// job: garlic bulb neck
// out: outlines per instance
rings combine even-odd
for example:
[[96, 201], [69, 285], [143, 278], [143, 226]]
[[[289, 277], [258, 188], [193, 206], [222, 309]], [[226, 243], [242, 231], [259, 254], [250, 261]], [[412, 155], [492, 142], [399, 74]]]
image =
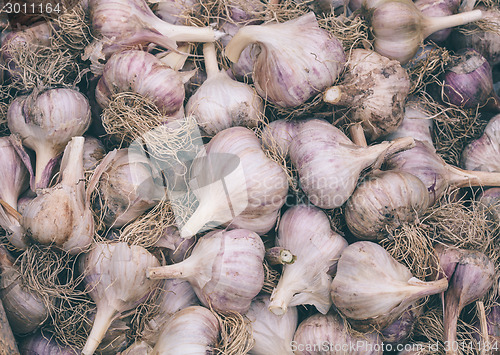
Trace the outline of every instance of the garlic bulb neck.
[[91, 355], [95, 352], [102, 340], [107, 330], [110, 326], [115, 316], [119, 313], [116, 309], [110, 307], [103, 310], [98, 310], [95, 317], [94, 321], [94, 325], [87, 339], [84, 347], [82, 350], [82, 355]]
[[207, 74], [208, 78], [217, 74], [220, 73], [219, 66], [217, 62], [217, 58], [216, 54], [215, 45], [212, 43], [205, 43], [203, 46], [203, 55], [205, 67], [205, 70]]

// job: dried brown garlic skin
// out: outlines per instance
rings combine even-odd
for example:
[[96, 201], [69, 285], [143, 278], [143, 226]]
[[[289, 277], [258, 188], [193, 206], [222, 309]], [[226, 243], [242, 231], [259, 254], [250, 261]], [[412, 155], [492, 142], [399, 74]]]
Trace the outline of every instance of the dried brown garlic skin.
[[470, 170], [479, 171], [500, 172], [500, 113], [491, 118], [484, 131], [483, 135], [478, 139], [473, 141], [467, 145], [462, 154], [462, 165], [465, 169]]
[[376, 240], [383, 239], [402, 224], [412, 222], [429, 207], [429, 196], [426, 186], [415, 176], [409, 173], [392, 171], [375, 171], [366, 178], [356, 189], [345, 205], [345, 220], [350, 231], [359, 239]]
[[373, 51], [364, 49], [353, 49], [347, 64], [347, 68], [341, 83], [327, 89], [324, 94], [324, 101], [334, 105], [349, 107], [347, 118], [352, 122], [360, 122], [368, 139], [372, 141], [394, 132], [403, 119], [406, 100], [410, 89], [410, 80], [407, 72], [398, 61], [389, 59]]

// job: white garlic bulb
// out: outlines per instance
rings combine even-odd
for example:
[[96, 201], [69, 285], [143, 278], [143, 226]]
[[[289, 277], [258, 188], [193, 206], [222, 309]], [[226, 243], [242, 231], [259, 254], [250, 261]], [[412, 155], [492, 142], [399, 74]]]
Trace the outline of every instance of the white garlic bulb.
[[203, 230], [204, 226], [208, 223], [219, 225], [228, 224], [230, 228], [242, 228], [251, 230], [261, 234], [267, 233], [275, 224], [279, 209], [283, 206], [288, 189], [288, 183], [286, 175], [282, 168], [275, 162], [268, 158], [262, 150], [260, 141], [251, 130], [241, 127], [232, 127], [218, 133], [206, 146], [206, 151], [199, 155], [192, 164], [190, 185], [199, 202], [197, 209], [181, 229], [181, 236], [189, 237]]
[[7, 238], [11, 244], [20, 249], [24, 249], [28, 246], [24, 231], [19, 222], [16, 212], [18, 208], [18, 200], [20, 196], [29, 187], [29, 174], [23, 162], [17, 153], [16, 150], [8, 137], [0, 137], [0, 181], [3, 181], [0, 185], [0, 199], [9, 206], [0, 205], [0, 225], [6, 232]]
[[259, 45], [260, 51], [256, 56], [254, 64], [253, 80], [258, 93], [267, 100], [281, 107], [294, 107], [304, 103], [312, 97], [333, 84], [343, 69], [345, 62], [345, 55], [340, 41], [319, 27], [314, 13], [310, 12], [298, 18], [281, 23], [275, 23], [245, 26], [240, 29], [227, 45], [225, 51], [226, 55], [232, 62], [236, 63], [241, 53], [248, 45], [255, 43]]
[[290, 158], [297, 170], [301, 187], [311, 202], [320, 208], [331, 209], [342, 206], [352, 194], [356, 186], [360, 173], [366, 168], [375, 163], [378, 159], [394, 152], [411, 147], [414, 143], [412, 138], [405, 138], [392, 142], [384, 142], [368, 147], [361, 147], [355, 144], [340, 130], [326, 121], [314, 119], [301, 124], [290, 146]]
[[251, 323], [254, 345], [248, 354], [253, 355], [266, 355], [270, 354], [289, 355], [293, 354], [291, 346], [294, 334], [297, 327], [298, 317], [298, 313], [296, 307], [289, 307], [286, 314], [279, 316], [269, 311], [269, 296], [265, 295], [261, 295], [256, 297], [252, 302], [246, 316]]
[[287, 210], [281, 217], [276, 245], [287, 249], [297, 258], [294, 263], [283, 266], [283, 271], [277, 286], [273, 291], [269, 308], [274, 314], [281, 315], [286, 313], [288, 307], [306, 304], [313, 304], [321, 313], [326, 314], [331, 305], [330, 292], [331, 274], [335, 269], [338, 259], [342, 252], [347, 246], [346, 240], [331, 229], [329, 220], [325, 213], [314, 206], [298, 205]]
[[411, 174], [403, 172], [385, 171], [376, 171], [371, 174], [359, 185], [345, 205], [345, 218], [348, 228], [358, 239], [381, 240], [402, 224], [412, 222], [429, 207], [429, 197], [426, 187], [418, 178]]
[[186, 105], [186, 113], [195, 117], [202, 130], [211, 136], [227, 128], [234, 126], [256, 127], [258, 123], [262, 120], [264, 108], [262, 100], [249, 85], [231, 79], [228, 74], [224, 71], [219, 70], [216, 55], [214, 43], [206, 43], [203, 48], [205, 68], [207, 75], [207, 79], [190, 98]]
[[228, 231], [214, 231], [207, 234], [200, 239], [195, 246], [190, 257], [179, 263], [160, 267], [154, 267], [147, 270], [148, 277], [154, 279], [165, 279], [176, 278], [189, 281], [203, 305], [212, 307], [216, 310], [223, 312], [233, 311], [242, 314], [246, 313], [253, 298], [259, 293], [263, 286], [264, 278], [263, 260], [265, 252], [263, 242], [256, 233], [242, 229], [236, 229]]
[[66, 145], [73, 137], [83, 135], [89, 126], [91, 121], [90, 105], [86, 97], [77, 91], [64, 88], [57, 88], [38, 93], [33, 93], [27, 96], [19, 96], [11, 103], [7, 115], [8, 125], [11, 132], [20, 136], [23, 145], [35, 151], [36, 155], [36, 163], [35, 180], [31, 189], [43, 188], [48, 187], [58, 155], [63, 152]]
[[159, 340], [150, 355], [176, 354], [174, 355], [205, 354], [211, 353], [214, 347], [218, 337], [220, 327], [219, 322], [212, 312], [206, 308], [199, 306], [193, 306], [184, 309], [176, 313], [165, 325], [160, 335]]
[[343, 252], [337, 266], [337, 273], [331, 285], [331, 293], [332, 301], [339, 311], [347, 317], [354, 328], [363, 331], [367, 331], [375, 329], [381, 330], [398, 318], [406, 309], [416, 301], [424, 297], [445, 291], [449, 285], [446, 278], [431, 282], [425, 282], [413, 277], [408, 268], [396, 261], [384, 248], [377, 244], [363, 241], [349, 245]]
[[37, 196], [25, 207], [21, 223], [30, 239], [42, 244], [52, 244], [71, 254], [77, 254], [87, 249], [93, 241], [94, 231], [94, 223], [93, 216], [90, 206], [90, 190], [86, 191], [83, 164], [83, 157], [84, 137], [74, 137], [65, 149], [61, 164], [61, 181], [53, 187], [41, 190]]
[[500, 114], [491, 118], [484, 131], [483, 135], [478, 139], [469, 143], [462, 153], [462, 165], [469, 170], [479, 171], [500, 172]]
[[341, 83], [326, 90], [324, 94], [324, 101], [336, 105], [350, 107], [347, 116], [350, 121], [361, 123], [367, 137], [372, 141], [391, 133], [395, 131], [403, 119], [406, 99], [410, 89], [410, 80], [407, 72], [398, 61], [391, 60], [373, 51], [364, 49], [353, 49], [347, 65], [347, 70]]
[[338, 313], [332, 311], [325, 315], [321, 314], [316, 314], [309, 317], [302, 321], [296, 331], [292, 345], [294, 349], [294, 354], [299, 355], [319, 354], [324, 355], [366, 355], [383, 354], [383, 349], [382, 342], [379, 335], [376, 332], [366, 333], [361, 336], [352, 335], [349, 331], [347, 326]]
[[145, 249], [139, 246], [130, 246], [123, 242], [117, 243], [96, 243], [92, 250], [80, 259], [79, 269], [85, 276], [84, 281], [90, 296], [96, 304], [97, 311], [91, 332], [82, 351], [84, 355], [92, 355], [100, 343], [115, 316], [134, 308], [144, 300], [157, 285], [157, 281], [146, 279], [146, 268], [159, 266], [158, 260]]

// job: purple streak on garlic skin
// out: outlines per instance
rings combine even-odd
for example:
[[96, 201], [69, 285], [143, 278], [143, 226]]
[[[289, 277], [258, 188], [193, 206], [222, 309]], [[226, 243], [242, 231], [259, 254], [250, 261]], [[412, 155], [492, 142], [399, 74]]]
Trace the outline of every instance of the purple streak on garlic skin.
[[452, 66], [448, 68], [444, 75], [442, 95], [444, 101], [459, 106], [466, 108], [473, 108], [479, 105], [486, 105], [486, 108], [496, 111], [500, 111], [500, 100], [493, 89], [493, 83], [491, 67], [484, 57], [482, 57], [476, 50], [469, 49], [462, 52], [458, 61]]
[[[432, 17], [447, 16], [451, 15], [457, 12], [460, 4], [460, 0], [418, 0], [414, 2], [417, 7], [424, 15]], [[435, 32], [428, 37], [428, 39], [437, 42], [442, 42], [446, 40], [452, 31], [452, 29], [448, 28]]]
[[[487, 328], [485, 333], [489, 335], [489, 339], [486, 340], [490, 342], [490, 345], [498, 345], [500, 342], [500, 306], [495, 305], [490, 308], [489, 312], [486, 316], [486, 320]], [[480, 322], [478, 321], [473, 325], [481, 332], [474, 332], [472, 335], [476, 340], [482, 342], [480, 343], [485, 343], [485, 340], [482, 336], [483, 334], [480, 328]], [[498, 352], [494, 352], [495, 354]]]
[[490, 120], [484, 131], [483, 135], [478, 139], [471, 142], [467, 145], [462, 154], [462, 165], [465, 169], [477, 171], [500, 172], [500, 113], [492, 118]]
[[414, 323], [418, 317], [422, 314], [423, 310], [422, 306], [418, 307], [411, 305], [400, 317], [391, 324], [382, 330], [381, 333], [384, 343], [389, 343], [394, 345], [403, 343], [410, 335], [412, 331]]
[[54, 339], [49, 337], [50, 335], [45, 336], [40, 333], [36, 333], [24, 339], [20, 342], [19, 349], [21, 355], [78, 355], [79, 353], [76, 349], [60, 344]]

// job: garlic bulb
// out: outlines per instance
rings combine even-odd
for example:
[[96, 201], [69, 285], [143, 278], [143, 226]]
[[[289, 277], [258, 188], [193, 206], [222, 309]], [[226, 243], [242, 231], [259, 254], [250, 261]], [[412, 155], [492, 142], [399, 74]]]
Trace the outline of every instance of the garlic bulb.
[[79, 353], [74, 349], [68, 346], [63, 345], [58, 343], [55, 339], [51, 338], [47, 338], [45, 334], [40, 333], [36, 333], [24, 339], [20, 342], [19, 349], [20, 353], [24, 355], [78, 355]]
[[447, 16], [430, 17], [423, 14], [412, 1], [404, 0], [387, 0], [376, 3], [371, 18], [371, 28], [375, 38], [374, 43], [375, 51], [382, 55], [399, 61], [403, 64], [407, 63], [416, 53], [423, 40], [434, 32], [448, 28], [466, 24], [481, 19], [483, 14], [480, 10], [476, 10], [468, 12]]
[[21, 335], [30, 333], [42, 325], [50, 317], [50, 311], [49, 307], [41, 297], [35, 293], [25, 288], [22, 282], [23, 276], [18, 268], [14, 263], [13, 259], [2, 245], [0, 245], [0, 298], [6, 313], [10, 326], [13, 332]]
[[100, 204], [103, 214], [102, 220], [107, 226], [117, 228], [121, 227], [130, 222], [158, 203], [164, 195], [163, 187], [155, 182], [155, 177], [159, 175], [156, 169], [149, 159], [142, 154], [132, 149], [119, 149], [113, 157], [108, 153], [109, 159], [103, 160], [99, 166], [104, 172], [100, 178], [99, 186]]
[[87, 249], [93, 241], [94, 229], [94, 222], [92, 212], [90, 208], [90, 190], [85, 191], [85, 183], [83, 165], [83, 157], [84, 137], [74, 137], [65, 149], [61, 164], [61, 181], [53, 187], [41, 190], [37, 196], [26, 206], [21, 221], [22, 225], [30, 239], [42, 244], [52, 244], [71, 254], [77, 254]]
[[265, 355], [272, 354], [289, 355], [293, 354], [291, 347], [294, 334], [297, 327], [298, 317], [297, 309], [294, 307], [290, 307], [285, 315], [279, 316], [269, 312], [269, 296], [265, 295], [261, 295], [256, 297], [252, 302], [246, 316], [250, 320], [252, 329], [252, 334], [254, 341], [254, 345], [248, 354], [253, 355]]
[[[33, 93], [27, 96], [18, 96], [10, 105], [7, 115], [8, 125], [11, 132], [20, 136], [23, 145], [35, 151], [36, 161], [35, 183], [37, 188], [45, 188], [49, 184], [58, 155], [62, 153], [66, 145], [73, 137], [82, 135], [90, 125], [91, 117], [89, 103], [85, 96], [74, 90], [64, 88], [48, 89], [41, 93]], [[35, 186], [31, 186], [34, 191]]]
[[487, 208], [489, 219], [495, 223], [500, 224], [500, 188], [489, 188], [480, 194], [479, 200], [484, 207]]
[[202, 130], [211, 136], [229, 127], [236, 126], [256, 127], [261, 120], [264, 114], [264, 109], [262, 100], [249, 85], [233, 80], [229, 76], [225, 71], [220, 71], [218, 67], [214, 43], [206, 43], [203, 47], [204, 61], [207, 74], [207, 80], [203, 83], [189, 100], [186, 105], [186, 113], [195, 117]]
[[[447, 247], [440, 246], [436, 250], [437, 254], [440, 259], [440, 264], [444, 266], [449, 280], [449, 286], [444, 295], [444, 336], [443, 341], [453, 344], [457, 341], [457, 323], [461, 310], [467, 305], [484, 296], [492, 286], [495, 280], [495, 267], [492, 261], [484, 254], [476, 251], [453, 248], [454, 252], [451, 258], [443, 263], [442, 255], [447, 253]], [[452, 348], [451, 354], [455, 353]]]
[[[416, 6], [421, 12], [425, 16], [434, 17], [438, 17], [448, 16], [457, 13], [458, 9], [460, 5], [460, 0], [418, 0], [414, 2]], [[437, 42], [442, 42], [446, 40], [450, 34], [452, 29], [451, 28], [447, 28], [442, 30], [437, 31], [428, 36], [428, 39]]]
[[104, 157], [106, 155], [106, 151], [104, 146], [100, 140], [94, 137], [90, 136], [86, 136], [84, 144], [83, 161], [84, 170], [90, 170], [95, 168], [98, 164]]
[[253, 80], [258, 93], [267, 100], [281, 107], [294, 107], [302, 104], [312, 97], [333, 84], [343, 69], [345, 62], [345, 55], [341, 43], [327, 32], [319, 27], [314, 13], [310, 12], [298, 18], [283, 23], [245, 26], [240, 29], [226, 47], [225, 52], [227, 57], [233, 62], [237, 62], [240, 55], [244, 48], [253, 43], [257, 43], [261, 49], [255, 58]]
[[[216, 40], [218, 35], [212, 28], [174, 25], [161, 20], [153, 13], [144, 0], [89, 0], [89, 7], [92, 29], [95, 36], [102, 39], [101, 43], [95, 42], [94, 47], [98, 48], [95, 59], [103, 56], [108, 57], [112, 54], [127, 47], [140, 45], [147, 46], [150, 42], [166, 48], [173, 49], [177, 47], [176, 42], [212, 42]], [[86, 49], [85, 60], [92, 56], [89, 52], [96, 48], [90, 47]]]
[[500, 172], [500, 114], [499, 114], [491, 118], [485, 129], [483, 135], [478, 139], [471, 142], [467, 145], [462, 154], [462, 166], [469, 170], [479, 171]]
[[297, 170], [301, 187], [311, 202], [320, 208], [331, 209], [339, 207], [345, 203], [352, 194], [355, 188], [360, 174], [363, 170], [376, 162], [379, 158], [399, 150], [410, 148], [413, 144], [413, 138], [405, 138], [392, 142], [385, 142], [365, 148], [356, 145], [336, 127], [325, 121], [314, 119], [301, 124], [290, 146], [290, 158]]
[[189, 79], [192, 74], [191, 72], [179, 72], [162, 63], [158, 58], [151, 54], [143, 51], [135, 50], [127, 50], [122, 52], [115, 54], [110, 58], [104, 67], [102, 77], [100, 78], [96, 88], [96, 100], [102, 108], [107, 107], [113, 95], [122, 92], [132, 91], [152, 100], [164, 115], [169, 115], [175, 114], [182, 106], [185, 97], [184, 84]]
[[345, 218], [348, 228], [358, 239], [381, 240], [401, 225], [416, 220], [429, 206], [429, 197], [426, 186], [415, 176], [406, 172], [384, 171], [375, 171], [364, 181], [358, 186], [346, 204], [345, 209]]
[[286, 175], [282, 168], [275, 162], [269, 159], [262, 150], [260, 141], [251, 130], [241, 127], [232, 127], [218, 133], [206, 146], [206, 155], [200, 156], [192, 163], [190, 184], [199, 202], [197, 209], [181, 229], [181, 236], [189, 237], [201, 231], [207, 223], [228, 224], [230, 228], [242, 228], [251, 230], [261, 234], [267, 233], [275, 224], [279, 209], [283, 206], [288, 190], [288, 183]]
[[136, 341], [125, 350], [119, 354], [122, 355], [150, 355], [153, 350], [153, 349], [150, 345], [143, 341]]
[[406, 172], [414, 175], [420, 179], [424, 184], [428, 191], [430, 199], [430, 205], [433, 205], [443, 194], [449, 186], [459, 187], [480, 186], [500, 186], [500, 173], [463, 170], [445, 163], [443, 159], [436, 153], [434, 147], [420, 141], [415, 141], [417, 145], [413, 148], [393, 155], [386, 160], [387, 169]]
[[351, 122], [360, 122], [368, 139], [375, 140], [395, 131], [403, 119], [405, 102], [410, 89], [410, 80], [408, 74], [397, 61], [389, 59], [373, 51], [364, 49], [353, 49], [351, 54], [342, 83], [326, 90], [324, 94], [324, 101], [336, 105], [349, 107], [348, 118]]
[[80, 259], [79, 269], [85, 276], [85, 284], [90, 296], [96, 304], [97, 308], [96, 317], [90, 334], [81, 353], [87, 355], [93, 354], [98, 346], [115, 316], [132, 309], [142, 302], [157, 285], [156, 281], [146, 279], [146, 268], [159, 266], [158, 260], [145, 249], [139, 246], [129, 246], [123, 242], [117, 243], [97, 243], [92, 250]]
[[312, 206], [299, 205], [289, 209], [281, 217], [276, 245], [285, 248], [298, 258], [293, 264], [283, 265], [283, 271], [277, 286], [273, 291], [269, 308], [276, 316], [286, 313], [288, 306], [295, 306], [305, 304], [313, 304], [321, 313], [326, 314], [331, 305], [330, 292], [331, 274], [335, 269], [338, 259], [342, 252], [347, 246], [347, 241], [338, 234], [331, 230], [330, 222], [326, 214], [319, 209]]
[[162, 281], [161, 292], [155, 302], [158, 306], [158, 313], [146, 323], [145, 328], [141, 334], [141, 338], [154, 346], [157, 342], [162, 328], [166, 321], [172, 317], [177, 312], [187, 307], [196, 305], [198, 304], [198, 300], [194, 291], [189, 282], [177, 279], [166, 279]]
[[411, 137], [417, 140], [427, 143], [432, 147], [434, 143], [432, 137], [434, 129], [433, 119], [420, 107], [420, 102], [413, 99], [406, 104], [405, 111], [403, 120], [396, 131], [386, 137], [387, 140], [392, 140], [404, 137]]
[[154, 14], [162, 20], [175, 25], [187, 25], [188, 23], [186, 16], [191, 13], [196, 13], [200, 12], [201, 8], [201, 4], [195, 0], [155, 0]]
[[300, 125], [303, 121], [297, 121], [280, 119], [280, 120], [273, 121], [264, 127], [262, 131], [262, 145], [267, 149], [273, 151], [277, 151], [282, 157], [286, 157], [288, 154], [291, 142], [293, 141], [297, 133], [298, 129]]
[[381, 330], [393, 322], [411, 305], [416, 301], [424, 297], [442, 292], [447, 289], [448, 285], [446, 278], [431, 282], [424, 282], [412, 276], [408, 268], [396, 261], [383, 247], [371, 242], [357, 242], [348, 246], [342, 253], [337, 268], [337, 273], [331, 285], [331, 292], [332, 300], [337, 309], [347, 317], [354, 328], [363, 331], [374, 329]]
[[374, 332], [363, 334], [363, 336], [357, 336], [350, 334], [347, 326], [339, 315], [333, 311], [325, 315], [321, 314], [316, 314], [307, 318], [301, 322], [295, 334], [292, 346], [295, 355], [310, 355], [315, 354], [334, 355], [338, 354], [345, 355], [362, 355], [383, 354], [383, 345], [378, 334]]
[[256, 233], [242, 229], [237, 229], [228, 231], [214, 231], [207, 234], [200, 239], [193, 249], [191, 256], [179, 263], [160, 267], [149, 268], [147, 272], [148, 277], [154, 279], [177, 278], [189, 281], [203, 305], [212, 307], [216, 310], [223, 312], [233, 311], [244, 315], [248, 309], [252, 299], [259, 293], [263, 286], [264, 278], [263, 261], [265, 250], [261, 239]]
[[212, 312], [206, 308], [199, 306], [193, 306], [184, 309], [176, 313], [165, 325], [161, 333], [159, 340], [150, 355], [174, 354], [178, 355], [201, 354], [210, 354], [217, 341], [220, 327], [219, 322]]
[[6, 236], [11, 244], [20, 249], [24, 249], [28, 246], [24, 232], [19, 222], [17, 210], [18, 208], [18, 200], [21, 194], [28, 188], [29, 182], [29, 176], [28, 171], [25, 166], [8, 137], [0, 137], [0, 181], [3, 181], [0, 185], [0, 200], [4, 202], [0, 206], [0, 227], [6, 231]]

